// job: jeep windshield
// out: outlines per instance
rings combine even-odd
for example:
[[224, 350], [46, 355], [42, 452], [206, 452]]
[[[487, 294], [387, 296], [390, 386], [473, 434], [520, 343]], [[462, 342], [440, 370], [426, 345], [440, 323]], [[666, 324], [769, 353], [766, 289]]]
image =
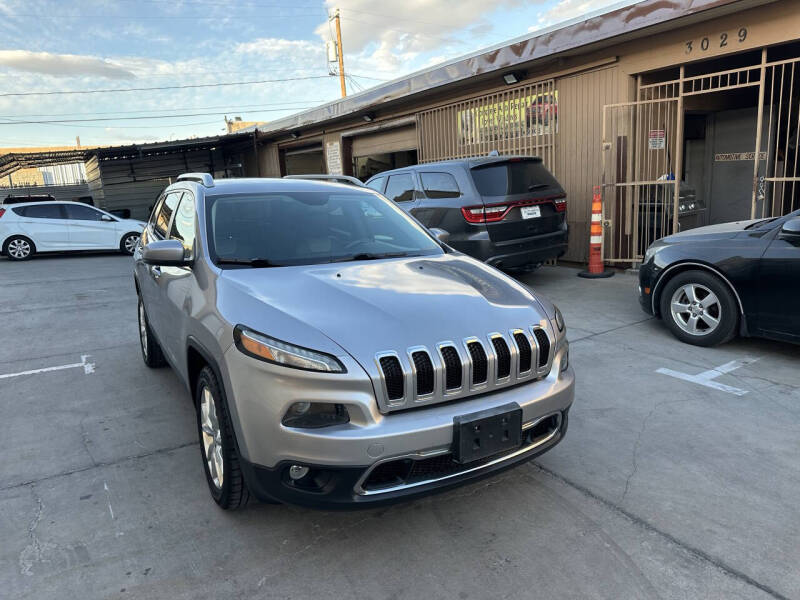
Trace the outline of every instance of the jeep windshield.
[[210, 255], [216, 264], [237, 267], [273, 267], [434, 255], [443, 254], [443, 249], [425, 230], [387, 200], [372, 192], [343, 192], [339, 189], [324, 191], [206, 196], [207, 236]]

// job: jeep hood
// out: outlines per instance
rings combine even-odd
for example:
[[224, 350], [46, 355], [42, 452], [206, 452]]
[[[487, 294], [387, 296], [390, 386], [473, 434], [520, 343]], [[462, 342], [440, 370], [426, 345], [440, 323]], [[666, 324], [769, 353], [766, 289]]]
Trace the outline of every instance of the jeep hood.
[[393, 350], [403, 354], [412, 346], [425, 346], [432, 351], [442, 341], [461, 342], [465, 337], [475, 336], [486, 342], [487, 334], [528, 327], [546, 318], [545, 311], [525, 287], [499, 272], [471, 259], [455, 255], [270, 268], [226, 269], [221, 277], [221, 285], [234, 287], [238, 293], [258, 301], [256, 310], [262, 315], [252, 315], [245, 324], [290, 342], [303, 344], [286, 332], [297, 326], [299, 333], [309, 326], [322, 333], [356, 359], [369, 371], [376, 353]]

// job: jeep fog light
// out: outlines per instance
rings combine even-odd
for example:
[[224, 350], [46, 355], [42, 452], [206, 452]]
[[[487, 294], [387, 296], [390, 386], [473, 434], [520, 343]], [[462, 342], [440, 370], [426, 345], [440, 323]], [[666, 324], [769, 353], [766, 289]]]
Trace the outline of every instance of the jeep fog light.
[[282, 424], [287, 427], [309, 429], [326, 427], [336, 425], [344, 424], [349, 422], [349, 414], [346, 407], [341, 404], [297, 402], [290, 406], [282, 420]]
[[307, 475], [309, 471], [309, 467], [298, 465], [291, 465], [289, 469], [289, 475], [290, 479], [295, 481], [301, 479]]

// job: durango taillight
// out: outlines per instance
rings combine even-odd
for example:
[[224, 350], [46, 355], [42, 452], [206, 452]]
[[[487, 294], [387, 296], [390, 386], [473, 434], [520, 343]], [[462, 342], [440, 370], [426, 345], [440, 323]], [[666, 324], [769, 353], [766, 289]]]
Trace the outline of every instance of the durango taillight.
[[553, 199], [554, 206], [557, 212], [565, 212], [567, 208], [567, 202], [566, 197], [557, 197]]
[[502, 220], [510, 208], [506, 205], [494, 205], [492, 206], [480, 206], [464, 207], [460, 210], [466, 221], [470, 223], [479, 223], [494, 222]]

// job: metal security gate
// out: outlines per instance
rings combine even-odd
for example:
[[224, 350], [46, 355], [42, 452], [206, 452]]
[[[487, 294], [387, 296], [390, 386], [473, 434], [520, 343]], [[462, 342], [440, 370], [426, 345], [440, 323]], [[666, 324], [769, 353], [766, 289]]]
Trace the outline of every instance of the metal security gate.
[[677, 228], [677, 204], [680, 184], [673, 174], [680, 171], [682, 136], [682, 112], [678, 98], [655, 98], [641, 101], [608, 105], [604, 107], [603, 124], [603, 189], [604, 259], [608, 262], [632, 262], [640, 258], [652, 241], [671, 233]]
[[495, 150], [502, 154], [516, 154], [540, 157], [552, 173], [555, 166], [554, 140], [558, 129], [558, 93], [552, 80], [546, 80], [431, 109], [417, 114], [418, 150], [418, 162], [423, 163], [448, 159], [484, 156]]

